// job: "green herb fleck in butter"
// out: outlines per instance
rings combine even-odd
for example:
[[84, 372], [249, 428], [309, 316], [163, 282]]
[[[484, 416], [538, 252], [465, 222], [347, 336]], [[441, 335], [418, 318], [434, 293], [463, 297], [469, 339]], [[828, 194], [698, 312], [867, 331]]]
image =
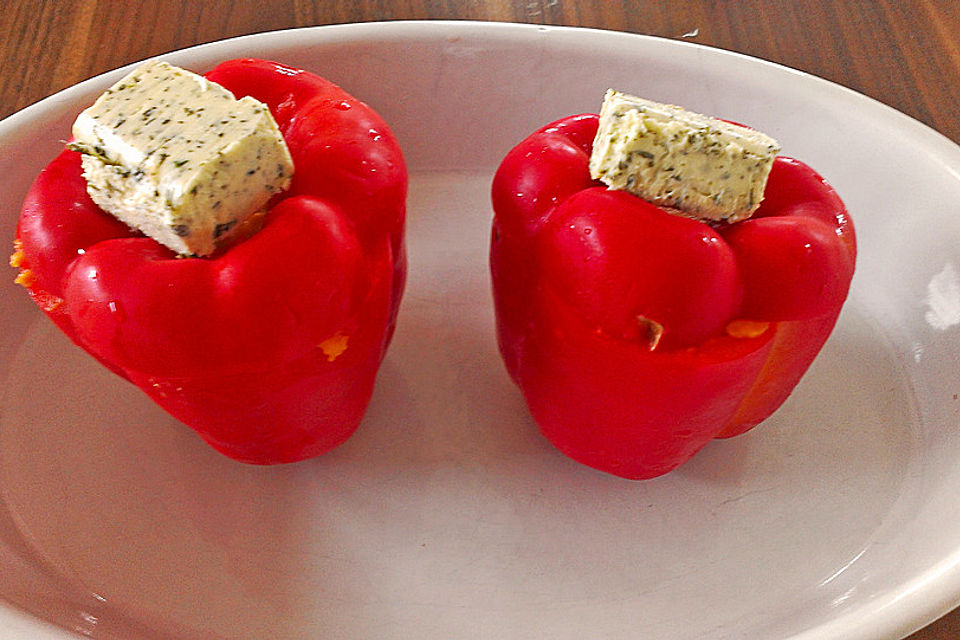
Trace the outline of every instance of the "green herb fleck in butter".
[[71, 148], [84, 154], [82, 164], [89, 194], [100, 207], [180, 254], [206, 256], [214, 252], [246, 218], [264, 207], [273, 194], [288, 188], [294, 170], [290, 153], [267, 106], [251, 97], [235, 98], [228, 90], [193, 73], [156, 60], [145, 63], [111, 87], [74, 121]]
[[590, 162], [591, 177], [602, 181], [612, 189], [626, 190], [660, 206], [677, 209], [681, 214], [704, 220], [733, 222], [750, 217], [760, 205], [769, 173], [780, 146], [774, 139], [757, 131], [667, 105], [654, 102], [609, 89], [604, 98]]

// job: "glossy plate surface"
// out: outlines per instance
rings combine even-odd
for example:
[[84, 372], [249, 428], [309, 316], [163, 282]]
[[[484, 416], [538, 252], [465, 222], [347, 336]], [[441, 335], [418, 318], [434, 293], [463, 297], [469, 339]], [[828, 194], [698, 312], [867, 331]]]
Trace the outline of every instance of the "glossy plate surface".
[[[324, 74], [380, 111], [399, 136], [412, 170], [408, 237], [411, 276], [397, 332], [365, 422], [349, 443], [323, 458], [285, 467], [256, 468], [223, 459], [132, 387], [94, 363], [47, 322], [9, 275], [0, 283], [0, 600], [0, 639], [60, 640], [78, 634], [96, 638], [444, 638], [872, 639], [907, 635], [960, 602], [960, 408], [960, 149], [938, 134], [891, 109], [830, 83], [747, 57], [681, 42], [599, 31], [500, 24], [420, 22], [326, 27], [245, 37], [162, 56], [200, 72], [227, 58], [267, 57]], [[608, 86], [756, 126], [826, 176], [843, 196], [857, 225], [861, 253], [850, 299], [831, 340], [791, 399], [772, 419], [746, 436], [711, 444], [681, 470], [637, 484], [601, 474], [566, 460], [538, 435], [496, 352], [487, 266], [490, 179], [502, 155], [529, 132], [557, 117], [596, 109]], [[76, 113], [123, 72], [119, 70], [69, 89], [0, 122], [0, 238], [12, 239], [20, 200], [35, 175], [59, 148]]]

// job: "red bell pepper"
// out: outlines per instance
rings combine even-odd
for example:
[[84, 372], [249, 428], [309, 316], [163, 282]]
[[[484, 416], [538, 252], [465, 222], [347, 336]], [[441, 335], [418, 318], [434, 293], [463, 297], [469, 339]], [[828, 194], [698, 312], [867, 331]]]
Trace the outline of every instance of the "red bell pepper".
[[540, 129], [508, 153], [493, 180], [491, 264], [499, 346], [508, 371], [521, 390], [542, 433], [562, 452], [581, 463], [622, 477], [640, 479], [662, 475], [686, 461], [712, 439], [744, 433], [774, 412], [793, 390], [831, 332], [847, 294], [857, 252], [853, 226], [841, 200], [819, 175], [800, 161], [778, 156], [769, 177], [763, 203], [752, 218], [735, 224], [715, 226], [669, 213], [627, 192], [608, 190], [589, 176], [588, 162], [599, 116], [586, 114], [561, 119]]
[[224, 62], [206, 75], [239, 96], [252, 95], [270, 106], [293, 157], [296, 173], [289, 189], [272, 200], [260, 231], [211, 258], [179, 258], [163, 246], [132, 231], [94, 205], [87, 194], [78, 153], [66, 149], [40, 174], [26, 197], [18, 225], [14, 265], [20, 268], [19, 280], [46, 314], [77, 344], [132, 383], [227, 456], [250, 463], [269, 464], [295, 461], [324, 453], [346, 440], [358, 426], [370, 399], [376, 373], [392, 334], [404, 285], [406, 267], [403, 238], [407, 173], [398, 143], [383, 120], [372, 109], [322, 77], [268, 61], [247, 59]]

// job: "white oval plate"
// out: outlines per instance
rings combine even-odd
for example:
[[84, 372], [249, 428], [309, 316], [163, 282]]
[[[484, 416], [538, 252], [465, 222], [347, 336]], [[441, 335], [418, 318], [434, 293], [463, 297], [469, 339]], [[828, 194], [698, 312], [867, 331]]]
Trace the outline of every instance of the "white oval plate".
[[[419, 22], [335, 26], [249, 36], [169, 54], [166, 60], [200, 71], [233, 56], [269, 57], [326, 75], [379, 110], [402, 140], [412, 171], [409, 217], [410, 281], [395, 338], [364, 425], [346, 445], [326, 457], [286, 467], [256, 468], [227, 460], [68, 342], [6, 277], [2, 281], [0, 451], [0, 634], [2, 638], [61, 639], [71, 630], [95, 638], [443, 638], [871, 639], [909, 634], [960, 602], [960, 382], [955, 365], [960, 359], [960, 150], [948, 140], [897, 112], [836, 85], [762, 61], [682, 42], [609, 32], [501, 24]], [[831, 340], [791, 399], [772, 419], [745, 437], [713, 443], [682, 469], [651, 482], [629, 482], [592, 471], [561, 457], [538, 434], [496, 353], [486, 259], [490, 214], [487, 189], [495, 166], [508, 149], [535, 128], [562, 115], [597, 110], [603, 91], [610, 86], [759, 127], [828, 177], [845, 199], [858, 227], [861, 253], [851, 297]], [[75, 114], [122, 72], [116, 71], [57, 94], [0, 123], [0, 238], [12, 238], [20, 200], [37, 171], [57, 152]]]

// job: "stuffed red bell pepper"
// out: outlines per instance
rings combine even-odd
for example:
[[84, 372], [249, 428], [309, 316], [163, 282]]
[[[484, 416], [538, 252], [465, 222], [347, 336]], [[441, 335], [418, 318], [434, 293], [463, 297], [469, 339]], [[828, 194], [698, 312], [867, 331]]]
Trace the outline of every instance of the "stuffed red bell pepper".
[[[224, 62], [204, 76], [238, 97], [250, 95], [268, 106], [294, 165], [292, 180], [255, 215], [240, 224], [218, 224], [214, 236], [230, 230], [231, 241], [205, 257], [183, 256], [107, 214], [91, 200], [79, 152], [67, 148], [39, 175], [24, 201], [11, 263], [20, 269], [18, 279], [45, 313], [78, 345], [137, 386], [173, 416], [197, 431], [212, 447], [237, 460], [260, 464], [291, 462], [324, 453], [345, 441], [358, 426], [370, 399], [376, 374], [394, 327], [405, 279], [404, 227], [407, 174], [400, 147], [386, 124], [371, 108], [322, 77], [273, 62], [247, 59]], [[173, 239], [191, 233], [183, 221], [171, 226]], [[161, 133], [172, 126], [169, 116], [151, 124]], [[145, 122], [155, 112], [144, 106], [135, 114]], [[187, 164], [171, 155], [156, 162]], [[183, 111], [189, 115], [204, 109], [187, 105]]]
[[[741, 434], [767, 418], [784, 402], [819, 351], [834, 326], [853, 275], [856, 251], [854, 229], [843, 203], [831, 187], [807, 165], [790, 158], [772, 155], [761, 204], [743, 221], [701, 220], [675, 208], [682, 197], [658, 205], [628, 191], [609, 188], [590, 174], [600, 116], [588, 114], [564, 118], [541, 128], [508, 153], [494, 179], [491, 263], [499, 345], [505, 363], [543, 434], [562, 452], [581, 463], [625, 478], [640, 479], [662, 475], [683, 463], [714, 438]], [[615, 171], [637, 161], [645, 164], [634, 176], [665, 160], [637, 146], [633, 155], [613, 163]], [[661, 147], [681, 138], [675, 126], [647, 121], [647, 131], [658, 132]], [[660, 173], [678, 168], [660, 165]]]

